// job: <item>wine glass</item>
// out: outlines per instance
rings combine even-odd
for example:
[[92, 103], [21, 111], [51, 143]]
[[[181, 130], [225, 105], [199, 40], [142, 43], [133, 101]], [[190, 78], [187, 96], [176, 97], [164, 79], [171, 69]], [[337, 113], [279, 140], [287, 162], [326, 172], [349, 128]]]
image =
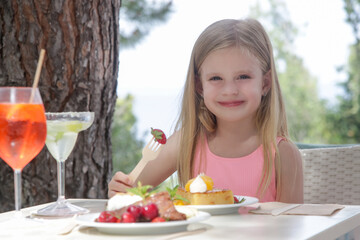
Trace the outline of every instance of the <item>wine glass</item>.
[[57, 162], [58, 197], [56, 203], [50, 205], [37, 211], [36, 215], [45, 216], [68, 217], [77, 214], [82, 214], [90, 212], [86, 209], [69, 203], [65, 198], [65, 162], [72, 151], [75, 145], [77, 139], [78, 133], [90, 127], [94, 119], [94, 112], [63, 112], [61, 113], [45, 113], [47, 122], [47, 129], [46, 146], [51, 154]]
[[46, 135], [46, 124], [45, 111], [39, 91], [37, 88], [24, 87], [0, 87], [0, 157], [14, 170], [15, 213], [15, 217], [18, 218], [22, 217], [21, 210], [21, 174], [22, 170], [42, 149], [45, 143]]

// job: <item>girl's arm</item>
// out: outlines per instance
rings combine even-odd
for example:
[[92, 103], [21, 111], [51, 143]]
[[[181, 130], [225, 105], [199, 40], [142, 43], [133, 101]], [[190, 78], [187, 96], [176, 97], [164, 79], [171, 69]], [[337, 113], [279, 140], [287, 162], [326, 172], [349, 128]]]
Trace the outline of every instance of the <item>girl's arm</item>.
[[302, 160], [301, 155], [297, 147], [293, 143], [286, 141], [281, 141], [278, 146], [279, 150], [280, 158], [280, 168], [277, 167], [275, 168], [280, 170], [280, 183], [277, 187], [277, 201], [281, 202], [290, 203], [303, 203], [303, 173]]
[[[177, 131], [167, 140], [167, 143], [163, 147], [158, 157], [154, 160], [149, 162], [139, 177], [139, 181], [141, 181], [142, 185], [149, 185], [156, 186], [162, 182], [173, 173], [175, 172], [176, 168], [176, 158], [178, 150], [180, 135]], [[110, 198], [118, 192], [126, 192], [126, 189], [138, 185], [135, 183], [128, 177], [130, 176], [120, 171], [115, 174], [111, 180], [108, 185], [108, 197]]]

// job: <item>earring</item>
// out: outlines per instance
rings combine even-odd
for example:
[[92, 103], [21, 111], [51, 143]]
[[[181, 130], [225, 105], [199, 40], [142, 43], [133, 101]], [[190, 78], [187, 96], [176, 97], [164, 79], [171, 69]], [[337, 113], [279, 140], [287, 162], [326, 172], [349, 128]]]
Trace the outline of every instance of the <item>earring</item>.
[[264, 98], [268, 95], [269, 91], [267, 91], [262, 94], [262, 98]]

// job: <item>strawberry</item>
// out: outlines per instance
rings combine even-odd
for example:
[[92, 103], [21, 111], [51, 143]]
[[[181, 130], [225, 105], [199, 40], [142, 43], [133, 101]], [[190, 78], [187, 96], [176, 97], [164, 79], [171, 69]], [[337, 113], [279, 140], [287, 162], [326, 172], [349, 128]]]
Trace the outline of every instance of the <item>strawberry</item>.
[[158, 209], [156, 205], [157, 204], [151, 203], [148, 204], [142, 207], [142, 211], [141, 213], [143, 217], [146, 221], [150, 221], [154, 219], [154, 218], [158, 216]]
[[150, 221], [154, 223], [155, 222], [165, 222], [166, 220], [164, 218], [160, 217], [156, 217], [152, 220]]
[[107, 222], [105, 223], [113, 222], [117, 222], [118, 218], [117, 218], [111, 214], [107, 211], [103, 211], [103, 213], [102, 211], [97, 219], [97, 222]]
[[155, 129], [151, 128], [151, 133], [155, 139], [155, 141], [159, 142], [161, 144], [165, 144], [167, 139], [166, 138], [166, 137], [163, 131], [159, 129]]
[[132, 223], [136, 222], [136, 219], [134, 215], [129, 212], [125, 212], [125, 214], [124, 212], [121, 218], [121, 222], [124, 223]]
[[131, 205], [131, 206], [127, 208], [127, 212], [131, 213], [135, 218], [137, 220], [139, 219], [141, 214], [142, 208], [140, 206], [136, 205]]
[[245, 199], [243, 196], [242, 198], [234, 196], [234, 203], [237, 204], [242, 203], [246, 200]]

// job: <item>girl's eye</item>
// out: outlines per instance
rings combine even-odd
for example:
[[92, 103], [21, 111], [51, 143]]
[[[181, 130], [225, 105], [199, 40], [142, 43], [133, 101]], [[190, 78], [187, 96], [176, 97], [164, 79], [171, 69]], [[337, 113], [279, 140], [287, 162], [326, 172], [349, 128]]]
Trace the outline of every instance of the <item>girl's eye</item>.
[[211, 77], [210, 80], [217, 81], [217, 80], [221, 80], [221, 77], [217, 76], [213, 76], [215, 77]]
[[237, 78], [242, 79], [248, 79], [251, 77], [247, 75], [241, 75]]

